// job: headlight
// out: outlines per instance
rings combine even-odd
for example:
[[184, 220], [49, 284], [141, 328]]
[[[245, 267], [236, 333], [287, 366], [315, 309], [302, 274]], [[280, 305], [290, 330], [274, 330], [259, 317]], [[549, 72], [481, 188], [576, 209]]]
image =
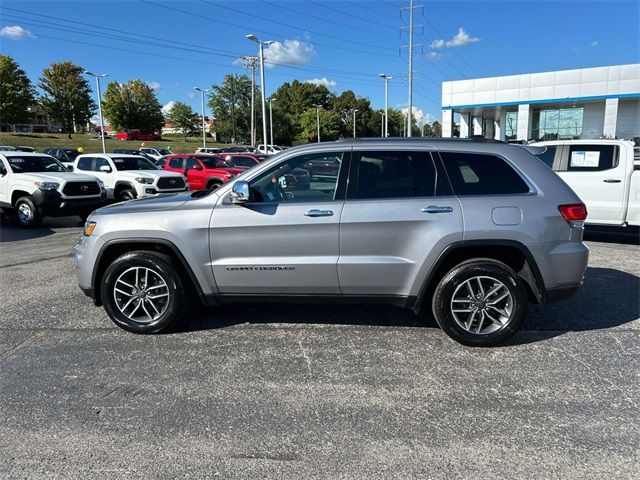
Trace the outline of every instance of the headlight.
[[37, 181], [33, 184], [37, 187], [42, 190], [57, 190], [59, 187], [59, 183], [51, 182], [43, 182]]
[[87, 221], [86, 223], [85, 221], [84, 231], [84, 235], [88, 237], [92, 234], [96, 226], [96, 222], [92, 221]]
[[153, 182], [153, 178], [147, 177], [135, 177], [135, 179], [138, 183], [145, 184], [152, 184]]

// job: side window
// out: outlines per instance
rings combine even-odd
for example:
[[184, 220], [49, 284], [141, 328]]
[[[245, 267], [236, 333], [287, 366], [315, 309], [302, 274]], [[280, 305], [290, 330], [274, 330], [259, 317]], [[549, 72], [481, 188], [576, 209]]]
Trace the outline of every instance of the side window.
[[95, 163], [93, 169], [95, 171], [101, 171], [100, 168], [104, 166], [110, 167], [110, 165], [106, 158], [96, 157], [95, 159]]
[[304, 167], [305, 163], [330, 155], [342, 165], [345, 154], [341, 151], [336, 153], [308, 154], [294, 157], [270, 169], [259, 177], [251, 181], [250, 186], [251, 202], [276, 202], [291, 203], [331, 201], [339, 197], [338, 188], [340, 175], [324, 181], [312, 181], [311, 173]]
[[618, 149], [613, 145], [570, 145], [568, 156], [567, 171], [599, 171], [608, 170], [617, 167], [619, 162], [618, 155]]
[[191, 169], [196, 165], [198, 165], [198, 161], [194, 157], [190, 157], [186, 159], [185, 169]]
[[502, 159], [494, 155], [484, 154], [449, 152], [441, 152], [440, 154], [454, 191], [455, 195], [494, 195], [527, 193], [531, 190], [526, 183], [510, 165]]
[[237, 167], [246, 167], [250, 168], [255, 165], [257, 164], [252, 158], [244, 156], [232, 156], [231, 159], [232, 164]]
[[83, 170], [88, 171], [92, 170], [92, 164], [93, 158], [91, 157], [83, 157], [78, 161], [77, 168], [79, 170]]
[[362, 152], [357, 157], [357, 186], [354, 197], [358, 199], [429, 197], [443, 193], [436, 190], [438, 181], [436, 170], [430, 153], [422, 151], [381, 151], [379, 152]]
[[182, 169], [183, 161], [183, 159], [178, 157], [173, 157], [175, 158], [171, 158], [169, 162], [169, 167], [172, 168]]

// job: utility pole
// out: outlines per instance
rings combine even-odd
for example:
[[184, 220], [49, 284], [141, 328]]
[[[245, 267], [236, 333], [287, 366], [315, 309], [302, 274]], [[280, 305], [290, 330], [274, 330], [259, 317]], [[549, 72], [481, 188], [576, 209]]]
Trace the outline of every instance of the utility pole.
[[251, 146], [255, 148], [256, 140], [255, 115], [255, 72], [256, 64], [259, 59], [255, 56], [243, 56], [242, 59], [246, 68], [251, 68]]
[[270, 145], [274, 146], [273, 126], [272, 107], [272, 99], [270, 96], [269, 101], [269, 107], [270, 135], [271, 143]]
[[413, 50], [415, 46], [421, 46], [421, 44], [414, 45], [413, 40], [413, 32], [415, 28], [422, 28], [422, 25], [414, 25], [413, 18], [414, 9], [423, 7], [422, 5], [414, 6], [413, 0], [409, 0], [409, 7], [404, 7], [400, 10], [409, 8], [409, 26], [407, 28], [409, 33], [408, 54], [408, 107], [407, 122], [406, 137], [412, 137], [412, 111], [413, 103], [412, 105], [413, 89]]
[[267, 144], [268, 144], [266, 120], [266, 90], [264, 70], [264, 45], [268, 46], [275, 41], [260, 41], [254, 34], [249, 34], [245, 37], [251, 41], [258, 43], [259, 45], [260, 72], [261, 78], [261, 87], [262, 93], [261, 97], [262, 107], [263, 135], [263, 140], [265, 152], [264, 153], [268, 152]]

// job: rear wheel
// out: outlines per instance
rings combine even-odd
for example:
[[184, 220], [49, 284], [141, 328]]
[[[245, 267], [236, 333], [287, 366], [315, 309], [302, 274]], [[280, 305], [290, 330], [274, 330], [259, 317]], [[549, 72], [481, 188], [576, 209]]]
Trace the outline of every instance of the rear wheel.
[[218, 181], [211, 181], [207, 183], [206, 189], [209, 190], [215, 190], [222, 186], [222, 182]]
[[457, 265], [441, 279], [434, 293], [432, 304], [433, 313], [440, 327], [453, 339], [465, 345], [486, 347], [501, 344], [513, 336], [520, 328], [525, 318], [528, 306], [528, 295], [523, 282], [513, 270], [504, 263], [490, 259], [473, 259]]
[[42, 221], [42, 217], [38, 211], [32, 196], [26, 196], [19, 199], [18, 200], [15, 205], [16, 217], [20, 226], [27, 228], [31, 228], [39, 225]]
[[186, 309], [186, 294], [183, 279], [171, 264], [169, 257], [146, 251], [134, 251], [117, 258], [106, 270], [101, 287], [101, 297], [107, 314], [119, 327], [135, 333], [148, 334], [166, 331], [176, 324], [184, 314]]

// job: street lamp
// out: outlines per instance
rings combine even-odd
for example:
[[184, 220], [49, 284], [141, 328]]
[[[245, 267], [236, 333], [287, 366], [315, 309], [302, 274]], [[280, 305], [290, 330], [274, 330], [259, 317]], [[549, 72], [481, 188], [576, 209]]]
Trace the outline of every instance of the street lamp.
[[254, 34], [249, 34], [245, 36], [249, 40], [255, 42], [259, 44], [260, 70], [261, 77], [262, 103], [263, 136], [264, 146], [265, 150], [264, 154], [268, 152], [268, 146], [267, 148], [268, 140], [267, 136], [266, 115], [266, 103], [265, 105], [266, 98], [264, 70], [264, 46], [274, 43], [273, 41], [260, 41]]
[[358, 109], [354, 109], [353, 112], [353, 136], [355, 139], [356, 135], [356, 112], [358, 112]]
[[387, 137], [389, 136], [388, 127], [388, 81], [394, 77], [390, 76], [389, 76], [383, 73], [379, 74], [379, 76], [384, 79], [385, 85], [385, 98], [384, 131], [384, 136]]
[[270, 134], [271, 144], [273, 147], [274, 143], [273, 128], [272, 107], [272, 102], [273, 100], [270, 96], [269, 101], [269, 114], [270, 130]]
[[83, 73], [87, 75], [95, 77], [97, 86], [98, 103], [100, 120], [101, 136], [101, 141], [102, 145], [103, 153], [106, 153], [105, 141], [104, 130], [104, 125], [101, 101], [100, 78], [108, 77], [108, 74], [95, 74], [87, 70], [86, 69]]
[[200, 92], [201, 92], [201, 101], [202, 123], [202, 133], [203, 145], [203, 149], [206, 148], [206, 137], [205, 130], [206, 126], [205, 119], [205, 93], [209, 92], [211, 90], [207, 89], [202, 89], [198, 87], [194, 87], [194, 89]]
[[317, 142], [320, 143], [320, 124], [319, 113], [319, 109], [323, 107], [321, 106], [323, 105], [317, 104], [312, 106], [316, 107], [317, 113]]

